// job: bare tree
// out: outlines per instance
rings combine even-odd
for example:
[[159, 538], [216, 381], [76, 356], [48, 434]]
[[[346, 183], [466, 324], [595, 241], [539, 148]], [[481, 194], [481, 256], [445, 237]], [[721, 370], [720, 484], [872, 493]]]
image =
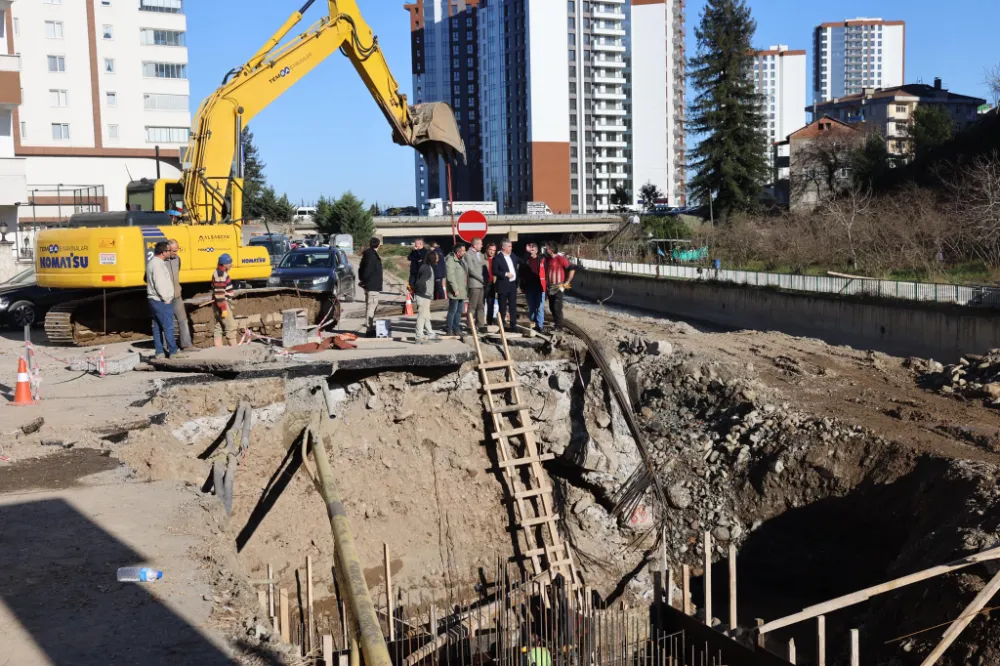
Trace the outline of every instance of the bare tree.
[[1000, 155], [995, 151], [988, 155], [975, 158], [971, 163], [958, 170], [955, 176], [946, 182], [952, 196], [950, 208], [954, 219], [954, 230], [959, 236], [960, 247], [965, 256], [978, 258], [992, 270], [1000, 269]]
[[986, 68], [984, 82], [989, 90], [991, 95], [994, 106], [1000, 106], [1000, 63], [994, 66]]
[[849, 189], [838, 198], [829, 200], [824, 207], [824, 212], [843, 233], [846, 240], [848, 253], [851, 267], [856, 270], [859, 266], [857, 241], [858, 226], [866, 221], [873, 208], [873, 200], [871, 188], [854, 186]]
[[799, 141], [793, 149], [790, 164], [791, 175], [790, 184], [792, 199], [804, 203], [822, 204], [825, 200], [839, 196], [851, 183], [851, 175], [856, 152], [864, 138], [863, 134], [854, 128], [834, 125], [829, 129], [824, 131], [814, 138]]

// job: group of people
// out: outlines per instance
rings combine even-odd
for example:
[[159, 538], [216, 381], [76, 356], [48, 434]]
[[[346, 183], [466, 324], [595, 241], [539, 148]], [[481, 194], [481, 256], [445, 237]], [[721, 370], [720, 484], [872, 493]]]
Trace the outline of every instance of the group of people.
[[[152, 318], [152, 327], [155, 358], [161, 359], [168, 355], [173, 358], [180, 353], [195, 350], [184, 304], [180, 279], [181, 261], [178, 255], [179, 243], [175, 240], [156, 242], [146, 268], [147, 300]], [[237, 327], [232, 305], [234, 297], [234, 288], [229, 273], [232, 266], [231, 256], [227, 253], [222, 253], [211, 279], [215, 324], [213, 332], [215, 347], [222, 347], [224, 337], [230, 346], [237, 346]], [[175, 335], [175, 319], [177, 327]]]
[[478, 330], [483, 331], [487, 325], [494, 325], [498, 318], [509, 331], [517, 327], [517, 296], [520, 289], [525, 295], [528, 306], [528, 319], [538, 332], [542, 332], [545, 320], [544, 305], [548, 301], [556, 329], [561, 329], [563, 324], [563, 297], [575, 273], [566, 256], [553, 243], [540, 248], [533, 242], [526, 246], [527, 256], [523, 259], [514, 254], [511, 241], [505, 238], [498, 249], [496, 243], [489, 243], [484, 248], [482, 239], [476, 239], [469, 245], [459, 244], [446, 256], [435, 241], [427, 248], [422, 239], [418, 239], [408, 257], [410, 264], [409, 284], [417, 306], [416, 342], [421, 343], [434, 336], [430, 322], [430, 302], [448, 298], [449, 304], [446, 326], [446, 335], [461, 336], [463, 329], [463, 313], [466, 303]]

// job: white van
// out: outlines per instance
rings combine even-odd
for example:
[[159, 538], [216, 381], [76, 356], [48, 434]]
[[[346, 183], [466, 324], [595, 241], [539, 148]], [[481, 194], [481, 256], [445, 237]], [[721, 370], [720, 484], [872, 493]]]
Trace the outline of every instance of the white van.
[[293, 218], [293, 223], [296, 225], [314, 225], [315, 221], [314, 217], [317, 210], [315, 207], [307, 207], [303, 206], [296, 209], [296, 212]]

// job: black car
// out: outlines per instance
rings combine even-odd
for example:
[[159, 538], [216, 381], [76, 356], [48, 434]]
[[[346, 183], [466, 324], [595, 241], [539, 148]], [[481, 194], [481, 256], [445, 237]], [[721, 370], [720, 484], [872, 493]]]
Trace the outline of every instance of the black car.
[[58, 289], [42, 287], [37, 285], [33, 267], [15, 275], [9, 280], [0, 284], [0, 326], [21, 328], [26, 325], [31, 325], [41, 322], [49, 308], [55, 305], [80, 298], [100, 294], [101, 290], [89, 288], [83, 289], [62, 288]]
[[267, 285], [273, 287], [287, 287], [333, 293], [342, 301], [353, 301], [357, 285], [357, 279], [353, 268], [343, 250], [332, 247], [306, 247], [290, 250], [273, 270]]

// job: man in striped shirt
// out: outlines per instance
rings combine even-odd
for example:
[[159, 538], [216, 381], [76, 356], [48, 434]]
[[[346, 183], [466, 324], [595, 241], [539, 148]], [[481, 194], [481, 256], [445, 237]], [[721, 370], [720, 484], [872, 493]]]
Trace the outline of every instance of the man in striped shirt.
[[227, 252], [220, 256], [217, 269], [213, 272], [211, 283], [214, 301], [215, 325], [213, 330], [214, 342], [215, 347], [223, 347], [223, 334], [230, 346], [237, 346], [237, 326], [232, 305], [234, 290], [229, 272], [232, 266], [232, 258]]

